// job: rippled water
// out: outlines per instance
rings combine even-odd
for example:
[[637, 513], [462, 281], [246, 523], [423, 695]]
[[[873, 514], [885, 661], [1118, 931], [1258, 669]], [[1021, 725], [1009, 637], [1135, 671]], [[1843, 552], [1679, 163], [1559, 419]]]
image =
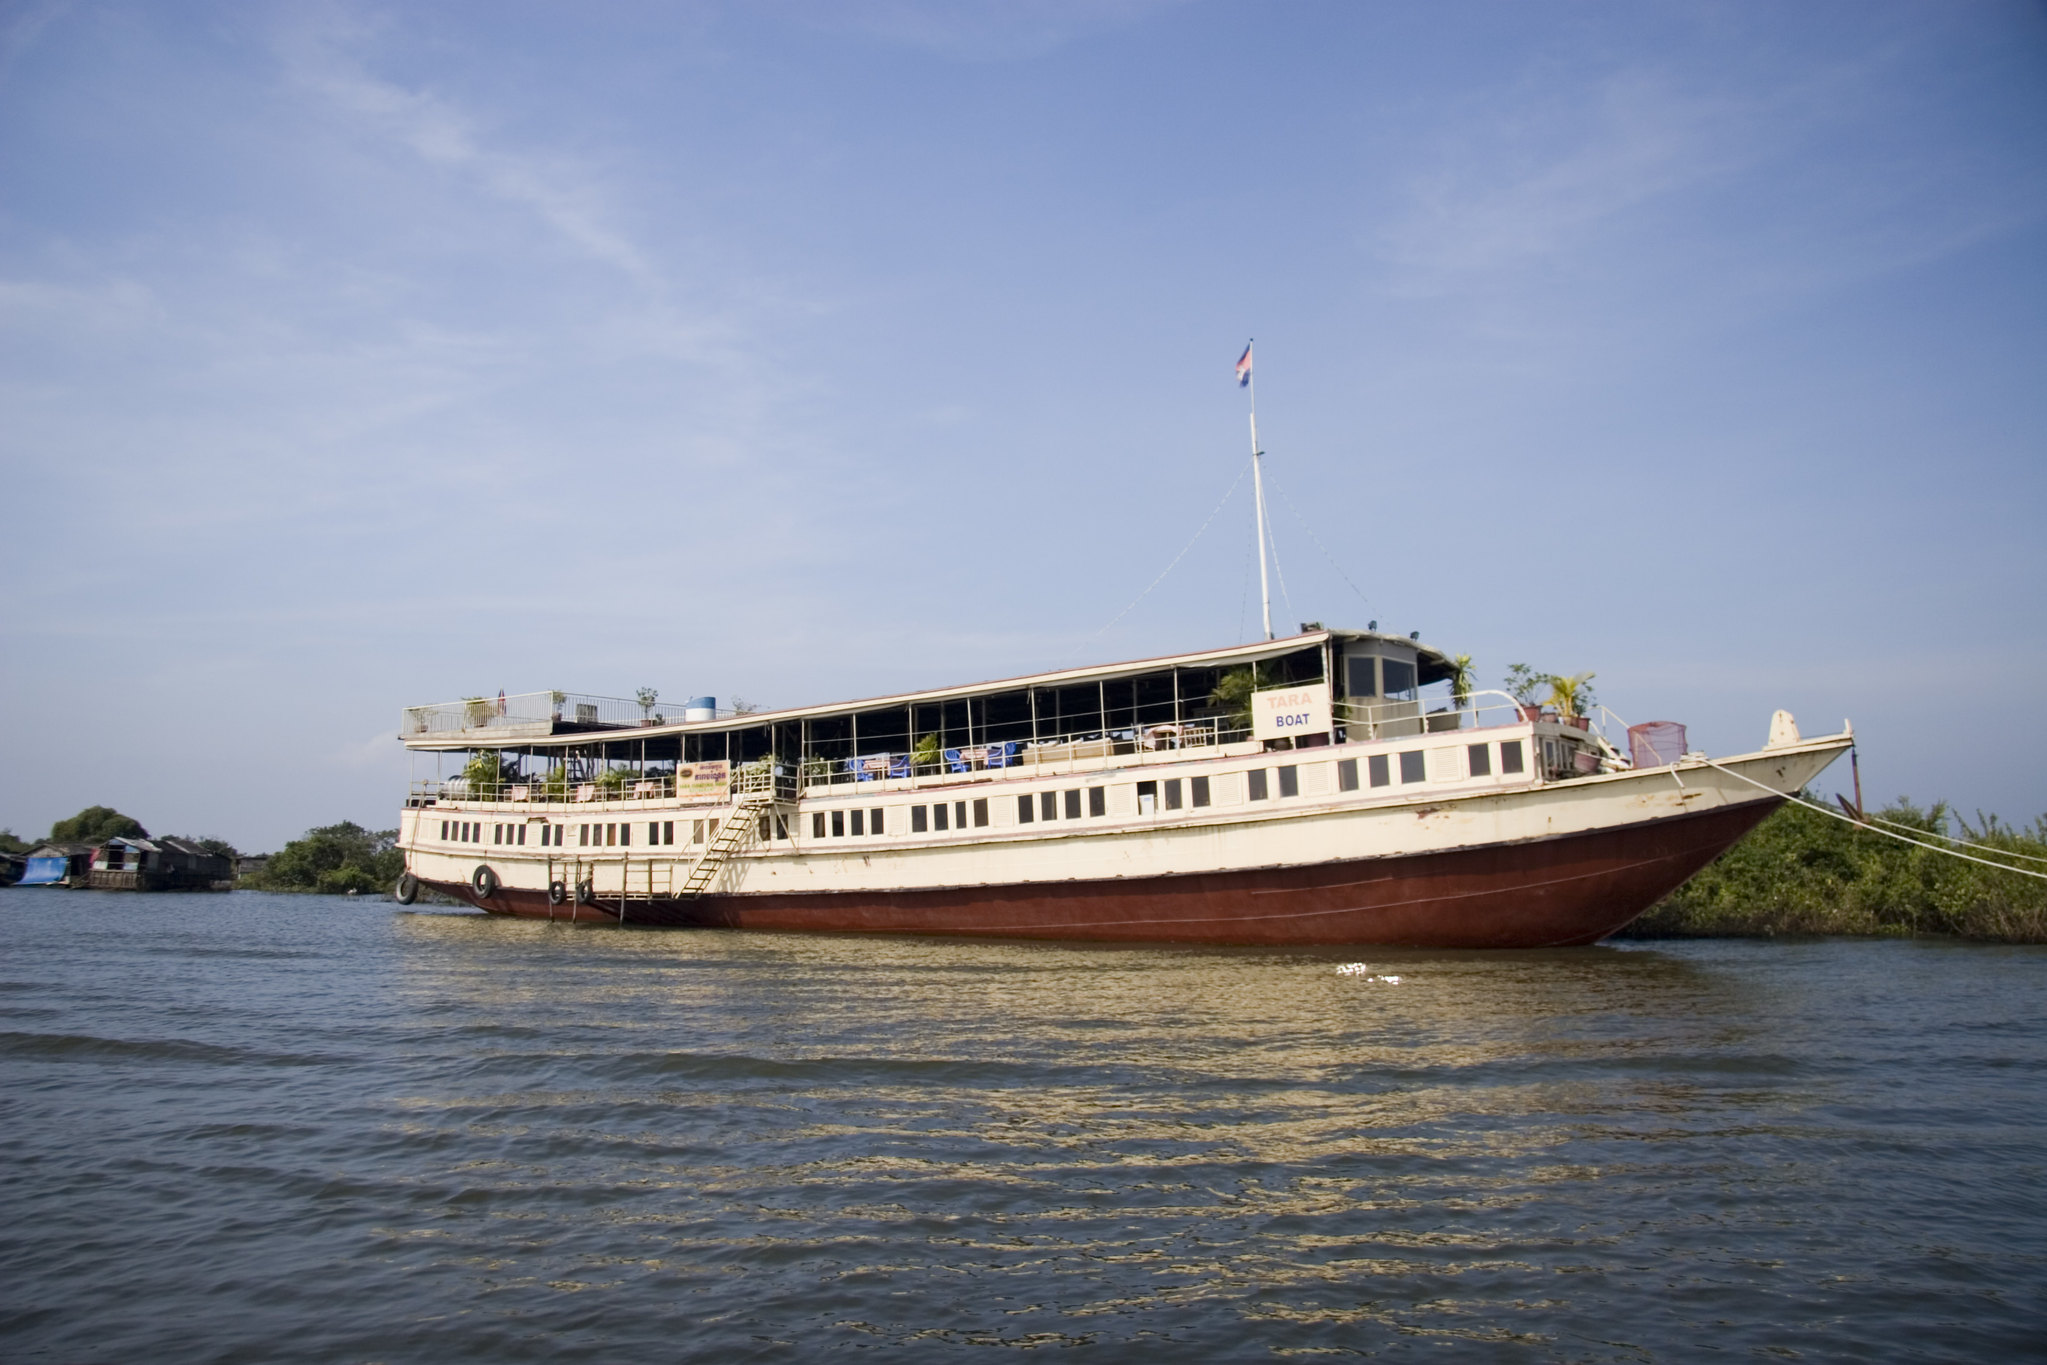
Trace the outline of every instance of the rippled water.
[[895, 1356], [955, 1356], [1004, 1347], [1165, 1348], [1190, 1361], [1324, 1354], [1468, 1360], [1687, 1360], [1716, 1353], [1833, 1359], [2014, 1359], [2047, 1351], [2047, 951], [1922, 943], [1695, 943], [1511, 954], [1371, 952], [1369, 974], [1337, 971], [1353, 954], [625, 931], [518, 923], [329, 898], [127, 896], [0, 891], [0, 1354], [9, 1360], [352, 1361], [787, 1359], [880, 1347]]

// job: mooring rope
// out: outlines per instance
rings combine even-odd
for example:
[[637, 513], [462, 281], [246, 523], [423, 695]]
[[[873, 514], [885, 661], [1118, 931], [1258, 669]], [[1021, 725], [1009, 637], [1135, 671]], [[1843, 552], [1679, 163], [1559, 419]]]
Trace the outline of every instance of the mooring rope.
[[1974, 856], [1952, 848], [1915, 839], [1884, 829], [1794, 794], [1788, 794], [1706, 758], [1705, 765], [1779, 797], [1842, 821], [1905, 843], [2018, 875], [2047, 881], [2047, 874]]
[[1248, 469], [1248, 465], [1245, 470], [1241, 470], [1208, 517], [1181, 550], [1150, 584], [1120, 612], [1090, 637], [1095, 638], [1106, 632], [1138, 605], [1167, 577], [1201, 537], [1230, 500]]

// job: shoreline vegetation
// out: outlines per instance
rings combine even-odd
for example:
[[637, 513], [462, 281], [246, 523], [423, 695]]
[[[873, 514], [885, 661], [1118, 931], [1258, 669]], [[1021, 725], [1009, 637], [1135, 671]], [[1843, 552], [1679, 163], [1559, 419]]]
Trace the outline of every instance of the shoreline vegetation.
[[[1796, 804], [1787, 804], [1766, 818], [1746, 839], [1613, 937], [1627, 939], [1811, 936], [1893, 937], [1927, 935], [2002, 943], [2047, 944], [2047, 881], [1999, 870], [1906, 843]], [[1897, 832], [1935, 845], [1953, 845], [1957, 836], [1978, 847], [1955, 850], [1994, 860], [2005, 853], [2013, 866], [2047, 873], [2047, 815], [2020, 829], [1980, 813], [1973, 825], [1938, 802], [1925, 810], [1904, 798], [1870, 815], [1902, 827]]]

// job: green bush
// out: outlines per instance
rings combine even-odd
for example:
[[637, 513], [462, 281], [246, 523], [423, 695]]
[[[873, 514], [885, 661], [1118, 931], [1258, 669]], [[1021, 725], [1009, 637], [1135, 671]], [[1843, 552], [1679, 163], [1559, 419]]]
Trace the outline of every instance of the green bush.
[[270, 858], [265, 869], [242, 879], [240, 885], [247, 889], [328, 894], [373, 893], [390, 889], [403, 870], [403, 853], [395, 847], [397, 830], [371, 832], [350, 821], [311, 830]]
[[[1940, 934], [1972, 939], [2032, 943], [2047, 942], [2047, 881], [1998, 870], [1905, 843], [1792, 803], [1765, 819], [1747, 838], [1622, 932], [1629, 937], [1749, 936], [1816, 934], [1877, 935]], [[2047, 859], [2047, 816], [2028, 830], [2013, 829], [1992, 817], [1979, 817], [1976, 828], [1957, 820], [1962, 838], [1989, 848], [1960, 850], [1992, 859], [1996, 850]], [[1905, 827], [1897, 832], [1932, 844], [1950, 845], [1950, 814], [1942, 802], [1923, 810], [1903, 798], [1875, 815]], [[2014, 865], [2047, 872], [2047, 864], [2014, 860]]]
[[106, 806], [90, 806], [69, 819], [57, 821], [52, 827], [49, 840], [56, 843], [100, 843], [116, 837], [147, 838], [147, 832], [138, 821]]

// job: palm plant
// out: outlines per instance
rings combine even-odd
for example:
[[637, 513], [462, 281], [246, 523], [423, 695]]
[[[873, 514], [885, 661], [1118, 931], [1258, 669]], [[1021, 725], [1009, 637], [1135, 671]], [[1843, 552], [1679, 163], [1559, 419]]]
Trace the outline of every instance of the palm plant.
[[1252, 664], [1230, 669], [1221, 676], [1209, 697], [1210, 704], [1225, 713], [1229, 729], [1248, 730], [1252, 725], [1252, 693], [1278, 682], [1275, 667], [1265, 664]]
[[1570, 719], [1581, 717], [1596, 702], [1589, 682], [1595, 675], [1592, 671], [1570, 676], [1553, 675], [1548, 678], [1550, 689], [1549, 704], [1555, 706], [1561, 718]]
[[1453, 704], [1460, 710], [1468, 706], [1475, 682], [1475, 671], [1470, 654], [1459, 654], [1450, 659], [1448, 677]]

